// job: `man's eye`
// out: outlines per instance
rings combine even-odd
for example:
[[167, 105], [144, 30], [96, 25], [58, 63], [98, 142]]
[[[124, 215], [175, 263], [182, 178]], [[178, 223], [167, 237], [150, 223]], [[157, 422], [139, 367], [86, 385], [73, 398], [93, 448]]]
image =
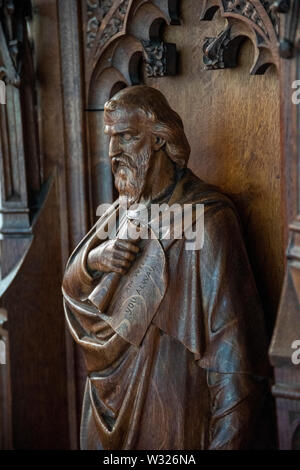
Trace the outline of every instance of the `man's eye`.
[[132, 137], [132, 135], [128, 133], [123, 133], [125, 134], [121, 134], [121, 138], [125, 141], [130, 141]]

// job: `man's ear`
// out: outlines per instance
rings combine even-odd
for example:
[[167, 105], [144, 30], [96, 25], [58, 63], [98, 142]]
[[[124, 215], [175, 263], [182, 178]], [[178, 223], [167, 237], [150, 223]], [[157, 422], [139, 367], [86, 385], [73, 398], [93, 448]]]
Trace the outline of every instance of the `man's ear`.
[[161, 137], [153, 134], [152, 138], [153, 142], [153, 149], [156, 151], [160, 150], [165, 144], [165, 140]]

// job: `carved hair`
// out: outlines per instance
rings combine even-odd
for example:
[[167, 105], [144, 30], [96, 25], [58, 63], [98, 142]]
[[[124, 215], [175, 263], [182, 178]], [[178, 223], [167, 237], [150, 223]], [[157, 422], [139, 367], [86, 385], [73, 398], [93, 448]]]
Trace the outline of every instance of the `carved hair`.
[[124, 89], [119, 92], [105, 104], [104, 108], [106, 112], [113, 112], [123, 108], [124, 109], [137, 110], [143, 112], [149, 120], [152, 132], [156, 135], [164, 139], [166, 143], [165, 150], [170, 159], [176, 163], [181, 168], [186, 167], [190, 153], [190, 146], [186, 137], [182, 121], [178, 114], [172, 109], [163, 94], [154, 88], [145, 86], [133, 86]]

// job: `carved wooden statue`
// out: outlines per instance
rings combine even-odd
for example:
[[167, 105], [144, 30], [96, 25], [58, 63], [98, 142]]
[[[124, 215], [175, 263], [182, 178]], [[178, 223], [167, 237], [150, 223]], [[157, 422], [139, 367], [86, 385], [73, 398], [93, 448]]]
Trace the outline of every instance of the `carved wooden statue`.
[[[261, 307], [242, 237], [238, 218], [234, 206], [228, 198], [195, 176], [187, 167], [190, 150], [181, 119], [159, 91], [145, 86], [133, 86], [121, 91], [105, 104], [105, 131], [110, 137], [109, 153], [116, 186], [120, 196], [78, 246], [70, 258], [64, 278], [63, 289], [66, 317], [72, 335], [84, 350], [88, 374], [83, 406], [81, 430], [81, 448], [86, 449], [237, 449], [252, 448], [259, 429], [266, 388], [267, 365], [264, 327]], [[149, 208], [152, 203], [192, 207], [192, 225], [197, 223], [196, 208], [201, 203], [204, 207], [204, 243], [202, 249], [187, 249], [187, 237], [160, 236], [160, 232], [146, 239], [122, 239], [120, 232], [130, 221], [130, 210], [124, 219], [119, 218], [114, 237], [109, 236], [110, 220], [125, 206], [140, 202]], [[174, 233], [176, 223], [171, 219], [170, 234]]]

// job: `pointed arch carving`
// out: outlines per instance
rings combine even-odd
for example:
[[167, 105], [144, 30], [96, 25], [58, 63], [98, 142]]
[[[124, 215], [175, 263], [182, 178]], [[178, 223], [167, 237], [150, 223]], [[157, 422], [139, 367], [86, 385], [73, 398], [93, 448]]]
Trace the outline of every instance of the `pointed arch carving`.
[[272, 63], [278, 68], [279, 62], [278, 40], [279, 30], [279, 19], [271, 1], [265, 0], [204, 0], [202, 9], [200, 15], [200, 20], [212, 20], [218, 9], [221, 15], [226, 21], [225, 29], [216, 37], [212, 38], [207, 38], [203, 46], [203, 60], [207, 69], [220, 69], [224, 68], [235, 67], [237, 64], [239, 46], [245, 38], [249, 38], [253, 43], [255, 50], [254, 60], [250, 72], [251, 75], [263, 74]]
[[[116, 82], [121, 82], [127, 86], [140, 83], [140, 68], [144, 62], [146, 69], [146, 75], [154, 77], [176, 74], [176, 45], [162, 42], [162, 30], [164, 25], [180, 24], [178, 17], [178, 0], [105, 0], [101, 2], [97, 0], [84, 0], [83, 11], [84, 19], [85, 77], [87, 104], [88, 110], [97, 106], [101, 109], [106, 99], [110, 98], [110, 92]], [[101, 93], [94, 92], [97, 87], [102, 88], [102, 102], [98, 101]], [[98, 96], [97, 103], [93, 100], [96, 94]]]

